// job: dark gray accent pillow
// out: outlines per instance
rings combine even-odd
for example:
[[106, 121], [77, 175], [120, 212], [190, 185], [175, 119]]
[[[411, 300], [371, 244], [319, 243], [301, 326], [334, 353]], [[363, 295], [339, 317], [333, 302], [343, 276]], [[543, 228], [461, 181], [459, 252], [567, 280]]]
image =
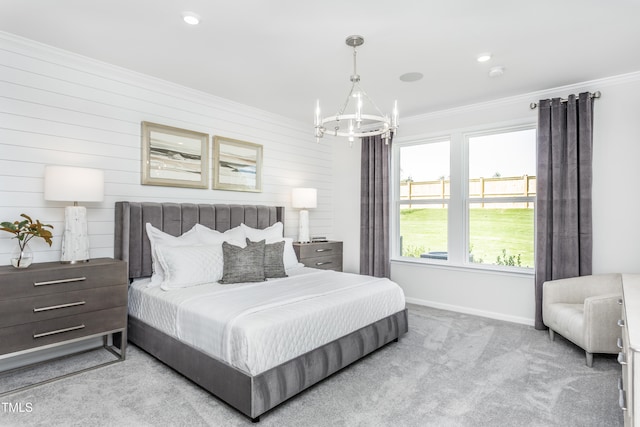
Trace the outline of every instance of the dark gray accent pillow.
[[283, 255], [285, 242], [283, 241], [265, 245], [264, 266], [264, 273], [266, 278], [278, 278], [287, 277], [287, 275], [284, 266]]
[[265, 280], [264, 262], [265, 250], [265, 240], [258, 242], [247, 242], [247, 246], [243, 248], [224, 242], [222, 243], [223, 255], [223, 276], [219, 283], [225, 284], [249, 282], [260, 282]]

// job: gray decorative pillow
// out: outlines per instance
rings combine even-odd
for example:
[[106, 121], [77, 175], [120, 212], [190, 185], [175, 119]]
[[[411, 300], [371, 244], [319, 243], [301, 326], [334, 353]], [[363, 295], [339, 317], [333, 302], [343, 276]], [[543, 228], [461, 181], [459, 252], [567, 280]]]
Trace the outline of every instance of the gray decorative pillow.
[[[287, 277], [287, 275], [284, 266], [283, 256], [285, 241], [282, 241], [265, 245], [264, 266], [264, 273], [266, 278], [278, 278]], [[249, 239], [247, 239], [248, 243]]]
[[224, 242], [222, 244], [224, 265], [223, 266], [223, 276], [219, 283], [225, 284], [249, 282], [260, 282], [265, 280], [264, 262], [265, 250], [265, 240], [258, 242], [247, 242], [247, 246], [243, 248]]

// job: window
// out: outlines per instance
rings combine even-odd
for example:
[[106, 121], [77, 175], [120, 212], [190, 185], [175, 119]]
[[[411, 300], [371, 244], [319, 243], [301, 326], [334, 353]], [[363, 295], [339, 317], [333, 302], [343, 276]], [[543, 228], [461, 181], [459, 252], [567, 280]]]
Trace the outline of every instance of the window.
[[535, 174], [535, 130], [532, 125], [512, 128], [494, 129], [471, 133], [456, 132], [446, 137], [396, 143], [394, 147], [395, 209], [393, 256], [430, 263], [475, 266], [498, 269], [531, 269], [534, 265], [534, 215], [536, 179]]
[[470, 253], [469, 261], [473, 263], [533, 268], [534, 262], [534, 218], [536, 154], [535, 130], [527, 129], [500, 133], [493, 133], [467, 137], [468, 151], [468, 237]]
[[399, 205], [400, 251], [401, 256], [418, 258], [447, 259], [448, 204], [450, 189], [450, 164], [449, 141], [443, 140], [419, 144], [403, 146], [399, 148], [400, 175], [399, 196], [400, 200]]

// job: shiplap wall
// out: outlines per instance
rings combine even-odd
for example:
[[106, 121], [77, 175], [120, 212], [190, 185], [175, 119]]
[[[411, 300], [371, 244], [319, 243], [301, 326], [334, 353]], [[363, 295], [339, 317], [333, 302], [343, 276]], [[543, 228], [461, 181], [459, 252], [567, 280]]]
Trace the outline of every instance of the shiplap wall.
[[[101, 203], [87, 203], [92, 258], [113, 256], [114, 203], [118, 200], [195, 203], [224, 203], [259, 204], [285, 206], [285, 235], [295, 237], [297, 233], [298, 211], [290, 208], [291, 188], [301, 186], [318, 188], [318, 208], [311, 211], [312, 234], [333, 236], [333, 179], [331, 146], [324, 144], [316, 144], [308, 124], [298, 123], [270, 113], [34, 42], [0, 31], [0, 221], [14, 221], [23, 212], [54, 226], [54, 245], [50, 248], [40, 239], [34, 239], [31, 245], [37, 262], [58, 260], [60, 255], [60, 231], [63, 225], [65, 203], [44, 201], [43, 196], [43, 171], [46, 164], [78, 166], [102, 169], [105, 174], [105, 200]], [[141, 185], [141, 121], [147, 121], [256, 143], [264, 145], [263, 192], [257, 193], [205, 190]], [[8, 264], [10, 254], [15, 245], [9, 233], [0, 232], [0, 265]], [[243, 83], [230, 81], [230, 85]]]

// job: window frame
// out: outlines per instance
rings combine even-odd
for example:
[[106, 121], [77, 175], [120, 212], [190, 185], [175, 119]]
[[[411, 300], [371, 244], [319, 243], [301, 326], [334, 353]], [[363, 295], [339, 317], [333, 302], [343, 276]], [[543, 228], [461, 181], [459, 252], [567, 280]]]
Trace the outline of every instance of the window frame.
[[[463, 129], [456, 129], [448, 132], [428, 135], [418, 135], [410, 138], [393, 140], [392, 149], [392, 166], [390, 195], [391, 211], [390, 231], [391, 235], [390, 256], [392, 262], [405, 262], [452, 268], [458, 268], [530, 275], [534, 275], [534, 268], [506, 266], [469, 262], [468, 251], [470, 240], [469, 207], [472, 203], [513, 202], [532, 202], [535, 216], [536, 196], [499, 197], [471, 198], [469, 194], [469, 140], [474, 137], [536, 129], [538, 124], [529, 120], [515, 123], [499, 123]], [[400, 149], [404, 147], [449, 141], [449, 151], [450, 191], [449, 198], [444, 200], [448, 204], [447, 229], [448, 260], [441, 260], [400, 256], [400, 207], [403, 203], [400, 199]], [[432, 200], [412, 201], [411, 205], [426, 204], [442, 204], [443, 199]], [[534, 250], [535, 248], [535, 222], [534, 224]]]

